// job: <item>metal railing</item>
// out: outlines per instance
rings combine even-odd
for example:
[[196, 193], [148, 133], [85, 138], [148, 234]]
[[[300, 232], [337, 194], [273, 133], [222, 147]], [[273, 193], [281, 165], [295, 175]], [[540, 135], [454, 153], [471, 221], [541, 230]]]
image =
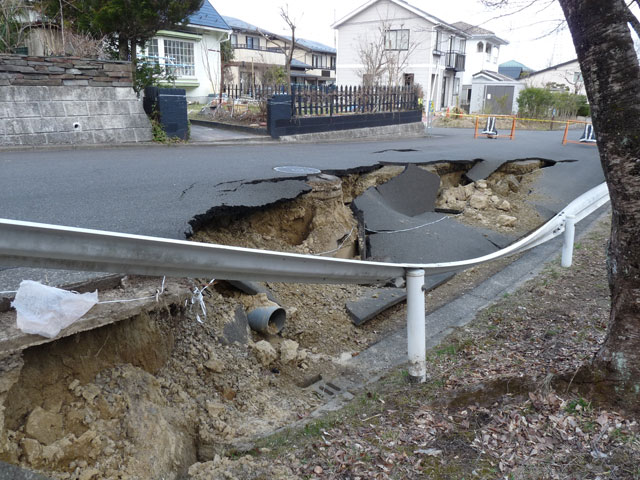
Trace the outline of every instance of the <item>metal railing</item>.
[[460, 261], [424, 264], [397, 264], [341, 259], [225, 246], [35, 223], [0, 219], [0, 265], [7, 267], [28, 267], [180, 277], [203, 277], [220, 279], [289, 282], [370, 284], [404, 276], [407, 281], [407, 307], [409, 375], [421, 382], [426, 378], [425, 347], [425, 308], [422, 287], [425, 275], [453, 272], [527, 250], [548, 241], [564, 232], [565, 236], [562, 259], [562, 266], [571, 266], [574, 225], [609, 201], [607, 185], [603, 183], [580, 196], [545, 224], [529, 235], [503, 249], [481, 257]]

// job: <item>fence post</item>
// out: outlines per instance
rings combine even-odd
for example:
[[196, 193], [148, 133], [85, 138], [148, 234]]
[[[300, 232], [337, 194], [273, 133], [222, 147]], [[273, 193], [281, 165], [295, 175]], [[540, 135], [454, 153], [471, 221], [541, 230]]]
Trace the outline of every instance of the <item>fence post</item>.
[[407, 325], [408, 367], [409, 381], [416, 383], [424, 383], [426, 380], [426, 345], [425, 322], [425, 301], [423, 289], [425, 271], [420, 269], [406, 270], [407, 309]]
[[566, 145], [567, 143], [567, 139], [569, 126], [569, 122], [568, 120], [565, 127], [564, 134], [562, 144], [562, 145]]
[[567, 215], [565, 220], [564, 241], [563, 245], [562, 254], [561, 266], [566, 268], [571, 267], [572, 263], [572, 258], [574, 245], [575, 233], [575, 215]]

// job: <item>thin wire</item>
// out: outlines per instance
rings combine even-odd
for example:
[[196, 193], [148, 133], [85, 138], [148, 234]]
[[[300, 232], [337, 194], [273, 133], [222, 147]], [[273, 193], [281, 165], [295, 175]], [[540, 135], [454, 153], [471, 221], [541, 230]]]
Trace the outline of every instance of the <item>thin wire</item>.
[[156, 299], [154, 300], [159, 301], [159, 296], [163, 294], [165, 289], [165, 283], [166, 277], [163, 277], [162, 283], [160, 289], [156, 289], [155, 295], [144, 297], [133, 299], [114, 300], [97, 302], [97, 304], [104, 304], [125, 303], [129, 303], [134, 302], [151, 299]]
[[351, 237], [353, 233], [353, 232], [356, 227], [354, 226], [349, 233], [337, 248], [334, 249], [329, 251], [319, 253], [315, 253], [312, 255], [319, 256], [329, 254], [339, 251]]
[[[373, 230], [366, 228], [365, 229], [367, 233], [382, 234], [390, 234], [406, 232], [416, 230], [428, 226], [436, 224], [446, 219], [451, 218], [448, 216], [444, 216], [436, 221], [431, 222], [421, 225], [405, 229], [396, 230], [390, 231], [379, 231]], [[459, 214], [454, 216], [461, 215]]]

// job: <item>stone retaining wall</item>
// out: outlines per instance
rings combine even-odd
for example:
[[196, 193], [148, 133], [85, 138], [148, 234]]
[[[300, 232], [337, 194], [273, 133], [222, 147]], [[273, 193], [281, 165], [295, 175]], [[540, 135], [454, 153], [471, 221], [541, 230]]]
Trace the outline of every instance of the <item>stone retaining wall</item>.
[[151, 141], [151, 127], [142, 105], [132, 88], [131, 64], [127, 62], [115, 62], [67, 57], [38, 57], [14, 55], [0, 55], [0, 146], [38, 146], [55, 145], [110, 144]]
[[132, 87], [132, 71], [130, 62], [107, 61], [72, 57], [39, 57], [15, 55], [0, 55], [0, 86], [81, 86], [104, 87]]

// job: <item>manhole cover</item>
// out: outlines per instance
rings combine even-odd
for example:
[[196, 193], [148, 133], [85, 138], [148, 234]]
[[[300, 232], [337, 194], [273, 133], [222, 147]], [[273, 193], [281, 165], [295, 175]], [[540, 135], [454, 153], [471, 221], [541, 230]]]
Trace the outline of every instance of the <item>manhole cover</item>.
[[282, 173], [295, 174], [317, 174], [321, 173], [321, 170], [315, 168], [298, 166], [280, 166], [274, 168], [274, 170]]

